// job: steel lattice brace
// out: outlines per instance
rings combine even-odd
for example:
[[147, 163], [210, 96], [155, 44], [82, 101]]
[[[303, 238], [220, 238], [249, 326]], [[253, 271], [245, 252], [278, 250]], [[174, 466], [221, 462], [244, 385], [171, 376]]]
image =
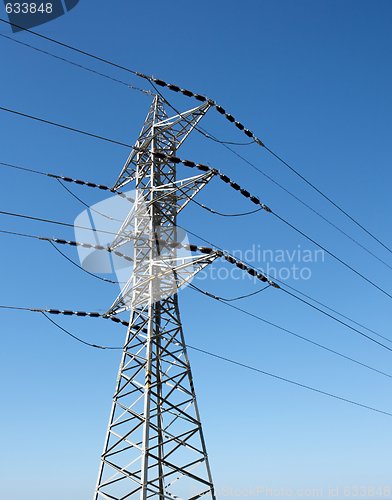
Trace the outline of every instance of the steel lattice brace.
[[132, 315], [123, 352], [96, 489], [95, 500], [158, 499], [195, 499], [203, 497], [215, 499], [211, 474], [179, 312], [177, 289], [218, 256], [217, 254], [191, 256], [178, 253], [181, 246], [170, 245], [178, 239], [176, 224], [177, 215], [210, 179], [212, 174], [206, 173], [178, 182], [176, 178], [176, 164], [156, 157], [154, 153], [158, 152], [173, 155], [209, 108], [208, 103], [169, 119], [160, 98], [155, 97], [136, 145], [129, 157], [114, 187], [119, 189], [134, 180], [136, 184], [136, 200], [134, 208], [124, 222], [112, 244], [113, 250], [134, 240], [133, 258], [135, 263], [132, 276], [107, 314], [114, 315], [129, 309]]

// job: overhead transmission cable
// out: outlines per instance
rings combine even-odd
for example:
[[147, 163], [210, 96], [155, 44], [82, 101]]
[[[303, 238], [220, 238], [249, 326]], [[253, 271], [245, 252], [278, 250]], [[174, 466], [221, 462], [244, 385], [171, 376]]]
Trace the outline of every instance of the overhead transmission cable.
[[104, 141], [110, 143], [128, 148], [132, 148], [132, 145], [119, 141], [112, 139], [107, 138], [97, 134], [95, 134], [78, 129], [41, 118], [25, 113], [15, 110], [1, 106], [0, 105], [0, 110], [16, 115], [24, 117], [60, 128], [87, 136]]
[[91, 212], [93, 212], [105, 218], [106, 219], [117, 222], [123, 223], [123, 220], [122, 220], [112, 217], [109, 215], [99, 211], [85, 202], [79, 197], [62, 182], [62, 180], [58, 179], [57, 180], [58, 182], [66, 192], [67, 192], [80, 203], [86, 207]]
[[102, 350], [121, 350], [124, 348], [120, 347], [112, 346], [107, 346], [99, 345], [88, 342], [73, 334], [68, 330], [63, 327], [51, 318], [44, 312], [40, 313], [50, 322], [54, 325], [64, 333], [75, 340], [76, 341], [90, 347]]
[[[329, 251], [324, 246], [319, 245], [321, 249], [325, 250], [330, 255], [337, 259], [337, 260], [357, 274], [370, 284], [371, 284], [392, 299], [392, 295], [387, 292], [346, 263]], [[248, 194], [247, 198], [249, 197], [251, 201], [262, 206], [263, 208], [268, 209], [258, 198], [252, 196], [247, 191], [242, 189], [238, 184], [234, 183], [226, 176], [222, 174], [219, 174], [221, 179], [227, 179], [235, 190], [240, 190]], [[208, 170], [212, 170], [208, 166], [197, 164], [194, 162], [187, 160], [182, 160], [176, 157], [169, 156], [172, 161], [182, 162], [185, 166], [189, 166], [199, 168], [205, 171]], [[387, 348], [387, 347], [349, 325], [324, 311], [320, 310], [323, 314], [328, 316], [350, 328], [350, 329], [359, 333], [367, 337], [373, 341]], [[13, 215], [19, 217], [27, 218], [35, 220], [40, 220], [44, 222], [53, 222], [46, 220], [18, 214], [14, 214], [0, 210], [0, 214], [7, 215]], [[59, 126], [59, 124], [34, 117], [33, 118], [39, 121], [43, 121], [52, 125]], [[312, 239], [293, 226], [291, 227], [302, 234], [317, 245], [317, 243]], [[78, 129], [76, 129], [60, 125], [61, 128], [66, 128], [78, 133]], [[133, 147], [117, 141], [113, 141], [109, 140], [109, 142], [117, 142], [117, 143], [127, 147]], [[90, 135], [96, 138], [101, 138], [95, 134], [85, 133], [85, 135]], [[312, 305], [303, 300], [301, 301], [306, 303], [316, 309], [315, 306]], [[71, 224], [59, 223], [61, 224], [73, 227]], [[23, 114], [23, 116], [32, 117], [29, 115]], [[285, 223], [290, 224], [286, 221], [282, 219]], [[273, 212], [270, 209], [266, 211]], [[158, 156], [158, 152], [154, 154]], [[108, 231], [100, 231], [104, 233]], [[83, 228], [87, 229], [93, 230], [89, 228]], [[17, 114], [21, 114], [18, 111]]]
[[[259, 212], [264, 209], [261, 208], [250, 211], [239, 213], [225, 213], [205, 205], [206, 204], [201, 203], [194, 199], [190, 200], [206, 211], [214, 215], [225, 217], [237, 217], [251, 215]], [[325, 220], [353, 242], [381, 263], [391, 270], [392, 270], [392, 266], [371, 251], [359, 242], [353, 238], [331, 222], [326, 219]], [[325, 218], [321, 215], [320, 213], [320, 217]]]
[[[167, 155], [160, 153], [154, 153], [158, 157], [164, 157], [168, 158], [172, 161], [183, 164], [188, 167], [194, 167], [204, 171], [211, 170], [217, 173], [224, 182], [229, 183], [231, 187], [242, 194], [252, 202], [260, 206], [273, 215], [289, 227], [324, 251], [333, 258], [339, 262], [345, 267], [353, 272], [362, 279], [385, 295], [392, 299], [392, 294], [388, 292], [374, 282], [342, 259], [312, 238], [275, 212], [270, 209], [256, 197], [251, 195], [248, 191], [242, 188], [236, 183], [232, 181], [229, 177], [210, 167], [205, 165], [199, 164], [189, 160], [183, 160], [175, 156]], [[86, 132], [50, 121], [30, 115], [6, 108], [0, 106], [0, 110], [9, 112], [38, 121], [65, 129], [102, 140], [131, 148], [134, 146]]]
[[[71, 179], [68, 177], [61, 176], [54, 174], [19, 166], [5, 162], [0, 162], [0, 165], [23, 171], [56, 178], [57, 179], [75, 183], [81, 185], [86, 185], [92, 187], [96, 187], [118, 193], [117, 191], [101, 184], [96, 184], [76, 179]], [[236, 217], [250, 215], [258, 212], [262, 210], [262, 207], [251, 211], [240, 213], [224, 213], [207, 206], [192, 198], [192, 202], [209, 212], [215, 215], [226, 217]], [[343, 232], [346, 236], [390, 269], [392, 269], [390, 265], [376, 255], [346, 233]], [[65, 189], [72, 194], [72, 196], [79, 200], [83, 205], [88, 206], [85, 202], [81, 201], [76, 195], [69, 190], [62, 184]], [[339, 227], [335, 226], [337, 230], [342, 231]], [[312, 207], [308, 206], [309, 209], [313, 211]], [[333, 225], [333, 223], [327, 220], [327, 222]], [[324, 218], [320, 213], [319, 216]], [[302, 202], [298, 197], [297, 199]]]
[[[269, 325], [274, 327], [283, 332], [323, 350], [329, 353], [337, 356], [388, 378], [392, 378], [392, 375], [362, 362], [330, 348], [326, 346], [278, 325], [250, 312], [226, 302], [227, 300], [200, 289], [191, 283], [192, 288], [209, 297], [219, 301], [235, 309]], [[106, 317], [106, 316], [99, 313], [89, 313], [69, 311], [64, 311], [53, 309], [37, 309], [2, 305], [0, 309], [20, 310], [34, 312], [40, 312], [44, 314], [58, 315], [79, 316]], [[127, 325], [127, 321], [115, 321], [120, 322], [124, 325]], [[108, 319], [114, 319], [111, 315]]]
[[[325, 396], [378, 413], [388, 416], [392, 416], [392, 413], [369, 406], [347, 398], [342, 397], [332, 393], [324, 391], [314, 387], [300, 383], [296, 381], [260, 369], [251, 365], [243, 363], [237, 360], [217, 354], [205, 349], [188, 344], [185, 344], [187, 348], [192, 350], [236, 366], [261, 374], [274, 378], [275, 380], [279, 380]], [[123, 350], [123, 347], [97, 345], [87, 342], [73, 334], [69, 331], [50, 318], [44, 313], [42, 313], [49, 321], [66, 334], [75, 340], [89, 347], [104, 350]]]
[[[331, 398], [377, 413], [392, 417], [392, 413], [367, 405], [358, 402], [354, 400], [339, 396], [335, 394], [283, 377], [235, 360], [231, 358], [220, 355], [198, 347], [187, 344], [186, 347], [193, 350], [226, 362], [273, 378], [319, 394]], [[23, 311], [38, 312], [44, 315], [48, 319], [57, 327], [75, 340], [89, 347], [100, 349], [113, 349], [120, 350], [120, 347], [102, 346], [87, 342], [74, 335], [49, 318], [46, 313], [51, 314], [61, 314], [70, 315], [71, 311], [50, 310], [26, 308], [27, 307], [8, 306], [0, 305], [0, 309], [5, 309]], [[74, 314], [77, 315], [86, 315], [92, 317], [105, 317], [97, 313], [84, 313]], [[115, 322], [121, 323], [126, 326], [130, 326], [128, 322], [119, 320]], [[111, 316], [106, 319], [113, 319]]]
[[[349, 325], [321, 309], [316, 307], [312, 304], [307, 301], [302, 299], [294, 294], [291, 294], [291, 296], [313, 308], [325, 315], [347, 327], [356, 332], [361, 334], [370, 339], [375, 340]], [[321, 304], [326, 308], [350, 321], [351, 321], [360, 326], [363, 326], [357, 322], [338, 312], [329, 307]], [[55, 221], [50, 221], [42, 219], [36, 218], [32, 218], [35, 220], [40, 220], [44, 222], [58, 223], [62, 225], [73, 227], [73, 225]], [[387, 341], [390, 342], [390, 340], [375, 331], [365, 327], [364, 328]], [[7, 212], [3, 212], [7, 215], [14, 215], [19, 217], [30, 218], [30, 216], [26, 216], [21, 214], [14, 214]], [[84, 181], [79, 181], [83, 184], [89, 185], [88, 183], [84, 183]], [[290, 285], [286, 285], [289, 287], [293, 289]], [[187, 231], [191, 234], [193, 232]], [[86, 229], [93, 229], [89, 228], [83, 228]], [[297, 292], [303, 295], [301, 292]], [[380, 343], [380, 345], [386, 346]], [[114, 232], [110, 234], [115, 234]], [[0, 214], [2, 213], [0, 210]]]
[[[344, 326], [372, 342], [385, 349], [392, 352], [392, 349], [386, 345], [345, 322], [301, 298], [279, 286], [274, 282], [270, 280], [265, 276], [264, 272], [256, 268], [254, 268], [240, 261], [224, 251], [221, 251], [221, 257], [231, 264], [235, 265], [250, 275], [264, 282], [268, 281], [269, 284], [284, 291], [292, 297], [307, 305], [333, 320]], [[48, 240], [62, 244], [68, 244], [74, 246], [86, 246], [108, 251], [108, 248], [98, 245], [94, 245], [71, 241], [63, 240], [55, 238], [49, 238], [37, 237], [37, 239]], [[213, 248], [200, 247], [190, 244], [192, 245], [180, 245], [192, 251], [200, 251], [201, 253], [210, 254], [216, 250]], [[133, 260], [127, 256], [128, 260]], [[12, 234], [9, 231], [8, 234]], [[178, 245], [176, 242], [176, 248]]]
[[[176, 90], [170, 87], [175, 87], [175, 86], [168, 84], [163, 85], [166, 86], [172, 90]], [[139, 76], [143, 76], [138, 73], [134, 73], [137, 74]], [[280, 377], [277, 378], [280, 378], [281, 380], [285, 380]], [[264, 144], [259, 144], [261, 145], [265, 147]], [[310, 388], [308, 387], [301, 385], [303, 387]], [[367, 406], [361, 405], [359, 405], [365, 407]], [[194, 97], [197, 97], [197, 95], [195, 96], [194, 94]], [[325, 394], [329, 395], [330, 394], [324, 393]], [[267, 373], [265, 372], [260, 372], [263, 373]], [[48, 39], [50, 38], [44, 37]], [[183, 95], [187, 95], [186, 93]], [[323, 391], [319, 391], [317, 392], [321, 392]], [[341, 399], [343, 398], [339, 398], [337, 399]], [[104, 61], [103, 59], [100, 60]], [[157, 82], [156, 82], [156, 83], [160, 84]], [[281, 158], [280, 161], [282, 161]], [[29, 31], [31, 30], [26, 30]], [[237, 127], [240, 128], [242, 127]], [[269, 151], [271, 152], [270, 149]], [[353, 221], [355, 222], [354, 219]], [[202, 352], [201, 349], [200, 351]], [[225, 358], [220, 358], [223, 359]], [[2, 21], [4, 21], [3, 19]], [[32, 33], [34, 33], [33, 31]], [[85, 54], [87, 54], [86, 52]], [[119, 65], [118, 67], [120, 67]], [[182, 90], [181, 88], [180, 90]], [[230, 119], [229, 121], [231, 121]], [[360, 227], [362, 227], [361, 225]], [[217, 355], [216, 357], [218, 357]], [[269, 373], [268, 375], [270, 375]], [[298, 383], [297, 385], [299, 385]], [[367, 408], [369, 408], [368, 406]], [[378, 411], [377, 409], [376, 411]], [[383, 413], [385, 413], [384, 411]], [[392, 414], [391, 415], [392, 417]]]
[[[107, 186], [77, 179], [74, 179], [60, 175], [20, 166], [6, 162], [0, 162], [0, 166], [3, 166], [26, 172], [57, 179], [63, 188], [73, 197], [86, 207], [104, 217], [115, 221], [120, 222], [120, 220], [112, 217], [107, 214], [103, 214], [92, 207], [64, 185], [63, 182], [69, 182], [90, 187], [96, 187], [102, 190], [106, 190], [121, 195], [122, 193], [114, 189]], [[207, 206], [192, 198], [191, 201], [197, 205], [215, 215], [226, 217], [240, 217], [254, 214], [261, 211], [262, 207], [247, 212], [229, 213], [223, 213]]]
[[105, 314], [98, 312], [92, 311], [94, 312], [88, 311], [56, 309], [52, 308], [48, 309], [17, 306], [4, 305], [0, 305], [0, 309], [7, 310], [24, 311], [28, 312], [41, 313], [46, 313], [52, 315], [74, 316], [78, 317], [95, 318], [102, 318], [128, 327], [130, 323], [126, 321], [114, 316], [109, 316]]
[[96, 274], [89, 271], [81, 266], [76, 262], [70, 258], [63, 252], [58, 248], [54, 242], [50, 241], [47, 242], [64, 258], [74, 266], [85, 273], [91, 276], [104, 282], [106, 282], [112, 284], [120, 284], [120, 282], [111, 280], [100, 276]]
[[[124, 81], [113, 77], [80, 64], [42, 49], [28, 43], [24, 42], [0, 33], [0, 37], [2, 37], [18, 44], [49, 56], [53, 58], [69, 64], [97, 75], [127, 87], [128, 89], [135, 90], [150, 96], [156, 96], [153, 92], [131, 85]], [[215, 138], [211, 133], [199, 126], [196, 128], [203, 136], [212, 141], [220, 143], [224, 145], [247, 146], [253, 144], [254, 140], [246, 142], [228, 141]]]
[[77, 225], [60, 221], [33, 216], [17, 213], [5, 211], [0, 211], [0, 215], [10, 216], [13, 217], [25, 219], [32, 220], [40, 222], [47, 223], [64, 226], [66, 227], [82, 229], [94, 232], [95, 233], [100, 233], [112, 235], [116, 235], [117, 233], [104, 230], [95, 229], [90, 227], [86, 226]]
[[[392, 340], [370, 328], [360, 323], [346, 315], [336, 310], [299, 290], [286, 282], [270, 276], [272, 278], [294, 291], [330, 311], [340, 316], [358, 326], [389, 342], [392, 342]], [[100, 184], [98, 185], [93, 183], [61, 176], [31, 169], [29, 169], [9, 164], [5, 164], [5, 165], [35, 173], [53, 178], [59, 178], [81, 185], [92, 187], [98, 187], [101, 189], [110, 190], [111, 188]], [[223, 250], [223, 249], [188, 229], [178, 224], [176, 225], [197, 238], [213, 247]], [[86, 204], [78, 197], [76, 197], [81, 203]]]
[[93, 74], [104, 78], [116, 83], [123, 85], [129, 89], [134, 90], [149, 96], [154, 95], [151, 91], [141, 88], [132, 85], [120, 79], [103, 73], [76, 62], [70, 60], [64, 57], [62, 57], [28, 43], [15, 38], [13, 38], [4, 34], [0, 33], [0, 37], [20, 45], [51, 57], [84, 70]]
[[[307, 298], [311, 301], [316, 303], [328, 310], [349, 321], [392, 344], [392, 340], [372, 329], [371, 329], [334, 309], [304, 293], [282, 280], [277, 278], [266, 272], [262, 268], [255, 267], [256, 270], [261, 272], [271, 279], [272, 279], [281, 284], [280, 289], [286, 291], [285, 288], [288, 288]], [[177, 226], [186, 231], [193, 236], [219, 250], [224, 251], [220, 246], [218, 246], [209, 240], [186, 228], [183, 225], [177, 224]], [[358, 330], [343, 322], [321, 309], [317, 308], [319, 312], [353, 330], [358, 333]], [[298, 297], [295, 294], [291, 294], [291, 296], [311, 307], [315, 308], [313, 304]]]
[[369, 278], [367, 277], [334, 253], [321, 244], [313, 238], [308, 235], [303, 231], [295, 226], [283, 217], [262, 202], [259, 198], [240, 186], [240, 185], [218, 170], [206, 165], [197, 163], [190, 160], [184, 160], [180, 158], [162, 153], [154, 153], [159, 158], [166, 158], [175, 163], [181, 163], [186, 166], [191, 168], [195, 168], [204, 172], [210, 171], [212, 172], [233, 189], [238, 192], [254, 204], [262, 207], [266, 212], [271, 214], [279, 220], [318, 247], [345, 267], [353, 272], [369, 284], [387, 296], [392, 299], [392, 294], [388, 292]]
[[234, 297], [228, 298], [221, 297], [221, 300], [225, 302], [232, 302], [248, 298], [258, 295], [269, 288], [271, 285], [268, 284], [267, 286], [263, 287], [262, 288], [250, 293], [247, 293], [247, 294]]
[[392, 375], [364, 363], [352, 357], [346, 355], [340, 352], [308, 338], [282, 326], [268, 320], [257, 314], [251, 312], [236, 305], [232, 304], [222, 297], [211, 293], [198, 287], [192, 283], [189, 286], [194, 290], [208, 297], [228, 306], [237, 311], [270, 326], [271, 326], [287, 334], [318, 348], [356, 364], [376, 372], [389, 378], [392, 378]]
[[232, 124], [248, 137], [252, 139], [256, 144], [263, 148], [302, 180], [350, 220], [389, 252], [392, 253], [392, 249], [383, 242], [339, 205], [335, 202], [313, 183], [310, 181], [291, 164], [276, 153], [243, 124], [240, 122], [215, 101], [205, 96], [183, 88], [177, 85], [168, 83], [163, 80], [153, 77], [114, 62], [87, 51], [83, 50], [37, 32], [0, 18], [0, 22], [16, 27], [35, 36], [88, 57], [122, 70], [144, 79], [152, 83], [168, 89], [174, 92], [179, 93], [187, 97], [191, 97], [202, 102], [208, 102], [212, 106]]
[[[392, 340], [370, 328], [360, 323], [346, 315], [336, 310], [305, 293], [300, 290], [281, 280], [274, 278], [277, 281], [296, 292], [330, 311], [340, 316], [358, 326], [389, 342], [392, 342]], [[59, 176], [31, 169], [28, 169], [10, 164], [0, 163], [1, 164], [9, 166], [13, 168], [24, 170], [45, 176], [57, 178], [61, 178], [70, 182], [74, 182], [80, 185], [83, 185], [91, 187], [98, 187], [102, 189], [110, 190], [111, 188], [100, 184], [98, 185], [93, 183], [80, 180], [71, 179], [67, 177]], [[188, 229], [178, 224], [178, 226], [202, 241], [218, 249], [222, 250], [220, 247]], [[85, 203], [78, 197], [75, 198], [85, 205]]]
[[17, 232], [6, 230], [0, 230], [0, 234], [4, 234], [8, 235], [17, 236], [44, 241], [57, 244], [73, 246], [74, 247], [82, 247], [88, 249], [93, 249], [108, 252], [113, 254], [129, 262], [133, 262], [133, 258], [115, 249], [112, 249], [108, 246], [83, 242], [80, 242], [51, 237], [47, 237]]
[[[367, 406], [349, 399], [338, 396], [332, 393], [327, 392], [298, 382], [260, 369], [244, 363], [210, 352], [206, 350], [187, 345], [188, 348], [195, 350], [199, 352], [241, 367], [273, 378], [282, 381], [302, 388], [314, 392], [321, 394], [325, 396], [340, 400], [344, 402], [365, 408], [369, 410], [380, 412], [380, 411], [372, 407]], [[392, 416], [392, 413], [386, 412], [381, 410], [381, 412], [389, 416]]]
[[[317, 187], [295, 168], [289, 163], [271, 149], [240, 122], [235, 119], [231, 114], [227, 113], [225, 109], [220, 106], [214, 101], [208, 98], [195, 93], [191, 96], [187, 94], [192, 91], [187, 91], [175, 85], [168, 84], [167, 82], [144, 75], [138, 75], [148, 79], [156, 92], [160, 92], [155, 87], [154, 83], [175, 92], [179, 92], [189, 97], [194, 97], [198, 99], [207, 101], [220, 113], [225, 116], [228, 121], [235, 124], [237, 128], [245, 133], [248, 137], [252, 137], [254, 143], [262, 147], [267, 151], [296, 175], [349, 219], [367, 234], [392, 254], [392, 249], [386, 245], [377, 237], [360, 223], [339, 205]], [[217, 140], [223, 144], [225, 142]], [[170, 105], [166, 99], [164, 100]], [[257, 167], [256, 170], [260, 171]]]
[[[314, 305], [303, 299], [302, 299], [294, 294], [290, 294], [291, 296], [304, 303], [323, 314], [338, 322], [343, 325], [373, 341], [378, 342], [362, 332], [335, 317], [323, 310], [314, 306]], [[351, 321], [359, 326], [363, 326], [361, 324], [342, 314], [323, 304], [322, 306], [339, 315]], [[36, 220], [40, 220], [43, 222], [47, 222], [64, 225], [72, 227], [74, 225], [56, 221], [49, 221], [44, 219], [34, 218], [32, 219]], [[386, 340], [390, 343], [390, 340], [378, 333], [366, 327], [363, 327], [368, 331], [372, 332], [377, 336]], [[32, 217], [20, 214], [14, 214], [7, 212], [3, 212], [7, 215], [14, 215], [18, 217], [30, 218]], [[294, 290], [303, 295], [299, 290], [299, 292], [295, 289], [289, 285], [286, 285], [290, 288]], [[385, 344], [379, 343], [381, 345], [386, 348]], [[188, 229], [189, 234], [196, 234], [189, 231]], [[83, 229], [93, 229], [83, 227]], [[116, 233], [109, 233], [114, 235]], [[0, 214], [2, 213], [0, 210]], [[219, 247], [215, 247], [219, 249]], [[312, 298], [309, 300], [313, 300]], [[321, 302], [315, 301], [319, 303]]]
[[[273, 178], [236, 151], [229, 147], [227, 141], [220, 140], [209, 133], [209, 137], [223, 146], [236, 156], [253, 168], [259, 173], [292, 197], [325, 222], [342, 234], [352, 242], [388, 268], [392, 271], [392, 266], [378, 256], [353, 237], [315, 209], [312, 207]], [[163, 95], [156, 87], [153, 83], [152, 86], [158, 95], [160, 95], [165, 102], [171, 109], [185, 120], [188, 119], [180, 113]], [[231, 216], [228, 214], [224, 214], [200, 204], [201, 207], [214, 214], [226, 217]], [[200, 125], [196, 125], [195, 129], [204, 135], [206, 132]]]
[[[231, 153], [235, 155], [277, 186], [291, 196], [308, 209], [353, 242], [355, 244], [389, 268], [392, 269], [390, 265], [350, 235], [335, 224], [282, 185], [250, 161], [228, 146], [230, 145], [249, 145], [255, 143], [253, 141], [246, 143], [241, 143], [221, 140], [198, 125], [195, 129], [211, 140], [220, 144], [228, 149]], [[61, 57], [32, 45], [0, 33], [0, 36], [4, 38], [47, 55], [90, 72], [126, 86], [131, 89], [139, 91], [146, 94], [153, 94], [149, 91], [135, 87], [123, 81], [74, 62], [66, 58]], [[179, 115], [179, 113], [157, 89], [154, 85], [150, 82], [158, 93], [162, 96], [167, 104]], [[211, 212], [219, 215], [226, 216], [226, 214], [221, 214], [217, 212]]]

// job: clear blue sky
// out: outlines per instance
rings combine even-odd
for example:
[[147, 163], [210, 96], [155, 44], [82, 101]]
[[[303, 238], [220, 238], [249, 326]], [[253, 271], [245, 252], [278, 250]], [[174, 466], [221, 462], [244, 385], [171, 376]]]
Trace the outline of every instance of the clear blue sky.
[[[221, 103], [282, 156], [391, 246], [391, 234], [392, 6], [388, 0], [255, 1], [134, 2], [82, 0], [72, 12], [37, 30], [125, 65], [209, 95]], [[257, 488], [293, 489], [316, 488], [328, 499], [328, 487], [392, 487], [391, 469], [392, 449], [391, 417], [375, 414], [191, 352], [191, 359], [218, 498], [249, 498]], [[2, 411], [0, 415], [1, 440], [0, 465], [2, 476], [1, 497], [8, 500], [81, 500], [92, 498], [120, 354], [93, 350], [69, 340], [39, 315], [3, 311], [0, 316], [2, 347], [0, 357]], [[185, 335], [189, 343], [301, 382], [392, 412], [391, 380], [330, 355], [187, 289], [180, 296]], [[0, 38], [2, 72], [0, 104], [131, 143], [137, 138], [151, 98]], [[118, 290], [77, 270], [45, 243], [1, 235], [1, 304], [103, 311], [113, 302]], [[1, 113], [1, 160], [107, 184], [113, 184], [127, 155], [127, 149]], [[192, 134], [180, 155], [217, 166], [261, 196], [266, 203], [391, 292], [391, 270], [358, 248], [219, 145]], [[391, 355], [278, 291], [270, 290], [237, 305], [380, 369], [391, 372]], [[289, 283], [390, 337], [391, 300], [326, 256], [325, 263], [310, 264], [312, 279]], [[243, 251], [255, 244], [267, 249], [315, 249], [310, 244], [263, 212], [246, 218], [217, 218], [191, 205], [180, 221], [187, 227], [229, 250]], [[83, 208], [54, 181], [1, 168], [1, 209], [72, 222]], [[392, 265], [391, 255], [367, 237], [263, 150], [254, 146], [237, 146], [237, 150]], [[122, 328], [93, 319], [63, 318], [60, 323], [88, 341], [120, 345], [124, 335]], [[198, 199], [228, 212], [245, 211], [251, 207], [232, 190], [213, 181]], [[0, 217], [0, 228], [72, 239], [71, 229]], [[140, 86], [148, 83], [19, 33], [14, 36]], [[231, 297], [257, 289], [249, 280], [209, 280], [198, 283], [209, 291]], [[211, 110], [202, 125], [223, 139], [244, 141], [242, 135]], [[101, 200], [103, 194], [77, 187], [71, 188], [89, 204]], [[168, 93], [168, 97], [182, 110], [194, 105], [194, 101]], [[72, 258], [78, 257], [72, 249], [63, 249]]]

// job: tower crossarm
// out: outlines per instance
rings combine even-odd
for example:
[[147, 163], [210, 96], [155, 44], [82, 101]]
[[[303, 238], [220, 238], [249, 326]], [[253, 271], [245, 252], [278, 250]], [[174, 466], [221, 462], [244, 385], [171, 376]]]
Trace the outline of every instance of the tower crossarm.
[[135, 145], [126, 161], [122, 170], [112, 189], [119, 190], [136, 178], [136, 171], [140, 162], [144, 155], [148, 155], [150, 146], [154, 139], [161, 140], [163, 132], [168, 138], [162, 149], [167, 155], [174, 155], [211, 106], [207, 101], [201, 105], [186, 112], [168, 118], [162, 102], [157, 105], [158, 119], [154, 124], [154, 131], [152, 131], [151, 121], [153, 117], [150, 112], [135, 144]]
[[111, 307], [105, 314], [105, 316], [112, 316], [141, 305], [147, 301], [149, 296], [149, 286], [151, 281], [155, 281], [154, 287], [166, 285], [167, 291], [164, 293], [177, 293], [177, 291], [188, 283], [202, 270], [207, 266], [223, 255], [218, 251], [214, 251], [207, 255], [203, 254], [194, 256], [166, 257], [159, 258], [153, 265], [157, 273], [153, 276], [145, 276], [135, 283], [132, 276], [128, 281]]

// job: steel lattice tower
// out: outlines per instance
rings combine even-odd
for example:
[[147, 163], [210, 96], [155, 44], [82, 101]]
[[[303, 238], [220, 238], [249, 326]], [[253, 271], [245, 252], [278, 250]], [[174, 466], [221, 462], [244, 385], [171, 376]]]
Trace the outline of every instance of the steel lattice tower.
[[178, 181], [176, 177], [176, 164], [157, 157], [155, 153], [174, 154], [210, 107], [208, 103], [168, 119], [161, 97], [156, 96], [153, 101], [139, 137], [114, 187], [119, 190], [135, 181], [136, 201], [113, 242], [112, 248], [117, 248], [132, 241], [134, 265], [132, 276], [107, 314], [111, 316], [130, 309], [131, 316], [121, 361], [94, 500], [162, 499], [195, 499], [203, 497], [215, 499], [214, 490], [179, 312], [177, 289], [201, 269], [213, 261], [217, 255], [185, 255], [178, 251], [180, 246], [173, 245], [178, 239], [176, 224], [177, 215], [211, 178], [210, 172]]

